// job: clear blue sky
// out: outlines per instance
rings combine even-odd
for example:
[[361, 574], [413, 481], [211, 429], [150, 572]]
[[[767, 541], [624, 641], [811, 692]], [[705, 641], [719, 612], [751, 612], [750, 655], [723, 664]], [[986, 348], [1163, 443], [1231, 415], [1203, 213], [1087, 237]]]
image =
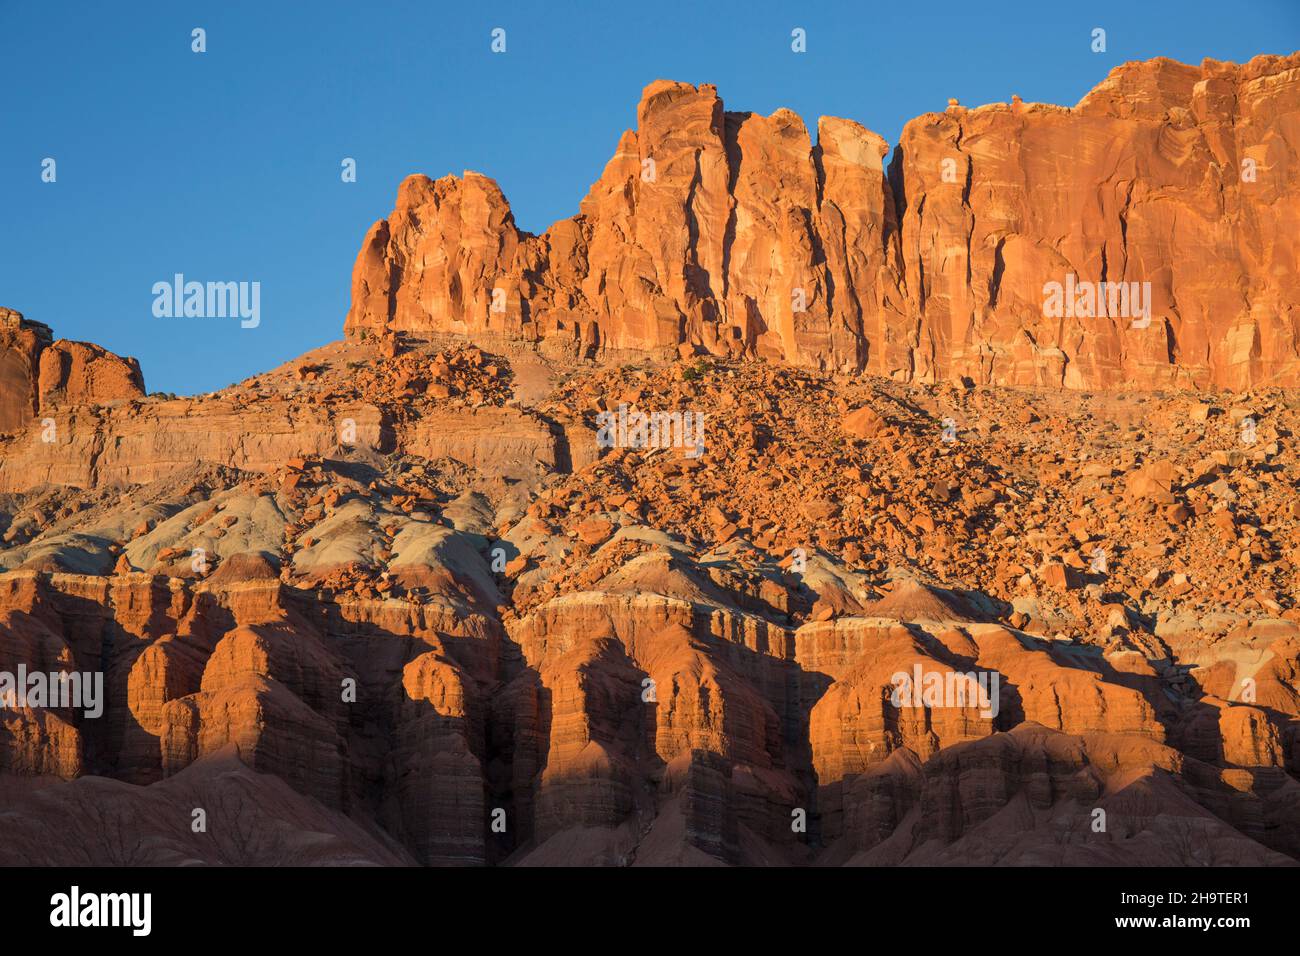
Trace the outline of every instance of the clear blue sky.
[[[499, 180], [522, 227], [535, 232], [570, 214], [611, 154], [621, 131], [633, 125], [640, 89], [656, 77], [717, 84], [728, 109], [767, 112], [785, 105], [812, 123], [822, 114], [851, 117], [896, 143], [904, 122], [955, 97], [968, 105], [1022, 98], [1072, 105], [1118, 63], [1161, 55], [1197, 64], [1206, 56], [1236, 61], [1300, 48], [1299, 0], [946, 2], [922, 0], [902, 4], [729, 2], [471, 3], [254, 0], [82, 2], [0, 0], [0, 303], [53, 326], [56, 336], [93, 341], [141, 360], [148, 389], [191, 393], [219, 388], [341, 336], [354, 258], [366, 228], [391, 210], [398, 181], [415, 171], [437, 176], [472, 168]], [[151, 286], [179, 272], [198, 280], [260, 281], [262, 325], [247, 331], [230, 319], [155, 319]], [[357, 159], [358, 182], [340, 182], [342, 158]], [[507, 29], [505, 55], [489, 51], [493, 27]], [[808, 53], [791, 53], [790, 31], [807, 30]], [[1107, 53], [1090, 52], [1090, 31], [1107, 29]], [[191, 53], [192, 28], [206, 28], [208, 52]], [[57, 183], [40, 182], [43, 158], [57, 160]]]

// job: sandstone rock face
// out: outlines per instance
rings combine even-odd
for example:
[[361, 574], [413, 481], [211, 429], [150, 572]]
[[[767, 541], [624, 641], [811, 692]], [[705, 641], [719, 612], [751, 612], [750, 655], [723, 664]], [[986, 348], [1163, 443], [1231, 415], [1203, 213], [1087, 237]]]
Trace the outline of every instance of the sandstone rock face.
[[[800, 118], [784, 109], [767, 116], [725, 111], [715, 88], [659, 80], [644, 89], [636, 120], [575, 216], [534, 237], [518, 230], [499, 187], [481, 174], [405, 180], [392, 215], [371, 228], [356, 262], [347, 335], [454, 332], [522, 339], [574, 355], [696, 351], [731, 357], [766, 357], [814, 368], [861, 370], [919, 383], [964, 378], [983, 383], [1074, 388], [1236, 387], [1300, 382], [1295, 226], [1300, 217], [1294, 116], [1300, 109], [1300, 55], [1259, 57], [1242, 66], [1207, 60], [1199, 68], [1162, 60], [1122, 65], [1074, 108], [1016, 102], [927, 114], [908, 123], [885, 176], [880, 166], [890, 147], [881, 137], [846, 119], [821, 118], [814, 143]], [[1069, 302], [1050, 303], [1052, 282]]]
[[24, 319], [21, 314], [9, 309], [0, 309], [0, 433], [18, 431], [40, 412], [62, 404], [97, 404], [144, 396], [143, 378], [136, 359], [120, 357], [93, 344], [54, 339], [48, 326]]
[[861, 368], [865, 360], [864, 309], [874, 318], [885, 301], [902, 303], [897, 286], [897, 236], [891, 235], [893, 200], [880, 165], [889, 148], [880, 137], [847, 120], [825, 119], [815, 149], [800, 118], [784, 109], [768, 117], [725, 112], [715, 88], [662, 81], [647, 86], [638, 109], [638, 129], [624, 133], [614, 157], [581, 204], [581, 213], [536, 238], [519, 232], [497, 184], [476, 173], [435, 181], [416, 175], [402, 183], [393, 215], [371, 228], [357, 262], [346, 332], [352, 336], [385, 331], [494, 333], [542, 342], [579, 354], [673, 351], [682, 343], [719, 355], [764, 355], [801, 364]]
[[39, 362], [41, 352], [53, 342], [49, 326], [25, 320], [20, 313], [9, 309], [0, 309], [0, 433], [14, 431], [27, 423], [35, 414], [39, 406]]
[[[259, 388], [242, 388], [208, 400], [144, 395], [129, 385], [129, 364], [94, 347], [59, 341], [44, 350], [32, 393], [40, 396], [41, 420], [29, 417], [0, 439], [0, 491], [22, 491], [44, 483], [89, 488], [120, 482], [147, 485], [201, 460], [247, 471], [268, 472], [291, 460], [324, 455], [344, 447], [369, 448], [382, 453], [400, 447], [433, 458], [453, 458], [484, 472], [516, 477], [558, 464], [589, 461], [593, 450], [589, 430], [570, 437], [560, 425], [506, 404], [508, 382], [474, 347], [383, 359], [376, 344], [347, 352], [354, 363], [382, 359], [365, 381], [343, 361], [314, 365], [303, 360], [264, 376]], [[379, 405], [373, 401], [377, 389], [390, 399]], [[52, 434], [42, 422], [45, 416], [55, 422]]]
[[119, 357], [93, 344], [59, 340], [42, 352], [40, 360], [39, 392], [41, 408], [47, 408], [57, 403], [90, 404], [141, 397], [144, 393], [143, 378], [136, 359]]
[[[1162, 59], [1119, 67], [1073, 109], [1021, 103], [950, 109], [909, 122], [889, 170], [900, 201], [902, 241], [911, 314], [921, 318], [914, 376], [926, 381], [966, 375], [980, 382], [1089, 388], [1124, 386], [1242, 387], [1258, 383], [1294, 384], [1299, 381], [1295, 223], [1300, 206], [1293, 117], [1300, 108], [1300, 56], [1257, 58], [1242, 66], [1212, 61], [1193, 67]], [[1044, 283], [1066, 283], [1069, 275], [1094, 283], [1150, 283], [1149, 327], [1133, 317], [1044, 316]]]

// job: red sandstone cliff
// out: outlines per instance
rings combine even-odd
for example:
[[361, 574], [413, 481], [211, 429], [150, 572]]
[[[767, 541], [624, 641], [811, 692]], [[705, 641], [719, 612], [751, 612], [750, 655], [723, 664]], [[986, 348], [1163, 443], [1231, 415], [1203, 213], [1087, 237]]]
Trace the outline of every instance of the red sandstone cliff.
[[50, 328], [42, 323], [29, 321], [16, 311], [0, 307], [0, 433], [18, 431], [40, 412], [61, 404], [94, 404], [144, 396], [143, 378], [136, 359], [120, 357], [93, 344], [63, 340], [53, 341]]
[[[821, 118], [815, 144], [797, 115], [725, 112], [714, 86], [657, 81], [645, 88], [636, 120], [575, 215], [536, 237], [518, 230], [498, 185], [480, 174], [403, 181], [393, 213], [370, 229], [355, 265], [348, 335], [386, 331], [488, 333], [533, 340], [570, 353], [699, 350], [718, 355], [771, 357], [814, 368], [862, 370], [923, 383], [967, 376], [977, 382], [1078, 388], [1243, 386], [1300, 383], [1300, 281], [1298, 277], [1300, 55], [1258, 57], [1243, 66], [1207, 60], [1198, 68], [1163, 59], [1120, 66], [1074, 108], [1020, 102], [925, 114], [907, 124], [886, 178], [880, 166], [889, 144], [851, 120]], [[1138, 316], [1045, 316], [1043, 286], [1069, 276], [1088, 282], [1150, 283], [1149, 326]]]

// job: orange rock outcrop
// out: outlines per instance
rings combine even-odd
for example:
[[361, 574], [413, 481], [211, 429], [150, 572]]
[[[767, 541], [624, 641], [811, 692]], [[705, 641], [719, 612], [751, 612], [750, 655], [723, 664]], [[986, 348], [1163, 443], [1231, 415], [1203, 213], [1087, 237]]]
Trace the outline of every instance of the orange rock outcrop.
[[63, 340], [54, 341], [49, 327], [41, 323], [29, 321], [16, 311], [0, 307], [0, 433], [17, 431], [43, 411], [64, 404], [98, 404], [144, 396], [143, 378], [136, 359], [120, 357], [93, 344]]
[[[904, 381], [933, 382], [967, 378], [979, 383], [1072, 388], [1239, 387], [1300, 384], [1296, 225], [1300, 218], [1293, 116], [1300, 110], [1300, 55], [1258, 57], [1243, 66], [1207, 60], [1198, 68], [1162, 59], [1120, 66], [1073, 108], [1020, 102], [928, 113], [909, 122], [884, 174], [885, 140], [850, 120], [823, 117], [813, 139], [801, 119], [786, 109], [766, 116], [725, 110], [714, 86], [658, 81], [645, 88], [636, 120], [575, 215], [535, 237], [519, 230], [497, 183], [479, 173], [403, 181], [393, 213], [370, 229], [355, 265], [348, 335], [453, 332], [527, 340], [576, 356], [692, 351], [721, 356], [774, 359], [825, 370], [866, 371]], [[1072, 300], [1052, 308], [1050, 283]]]

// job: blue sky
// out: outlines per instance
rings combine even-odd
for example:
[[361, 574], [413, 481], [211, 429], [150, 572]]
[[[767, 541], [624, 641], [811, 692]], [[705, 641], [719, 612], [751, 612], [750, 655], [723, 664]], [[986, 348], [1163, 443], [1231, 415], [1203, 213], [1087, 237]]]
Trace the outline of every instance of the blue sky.
[[[53, 326], [56, 336], [92, 341], [141, 360], [148, 389], [192, 393], [220, 388], [341, 336], [355, 254], [367, 227], [390, 212], [399, 180], [418, 171], [435, 177], [472, 168], [498, 179], [522, 227], [535, 232], [570, 214], [612, 153], [621, 130], [633, 126], [640, 88], [656, 78], [715, 83], [729, 109], [762, 112], [789, 106], [812, 124], [823, 114], [851, 117], [896, 143], [904, 122], [955, 97], [966, 105], [1022, 98], [1072, 105], [1119, 62], [1162, 55], [1197, 64], [1205, 56], [1236, 61], [1300, 48], [1299, 0], [1056, 2], [773, 3], [769, 2], [473, 3], [134, 0], [124, 3], [0, 0], [0, 211], [0, 303]], [[261, 325], [241, 330], [238, 320], [154, 318], [152, 285], [179, 272], [191, 279], [261, 282]], [[57, 182], [42, 183], [40, 165], [47, 156], [57, 161]], [[357, 159], [357, 183], [339, 179], [343, 157]], [[1092, 28], [1107, 29], [1107, 52], [1090, 51]], [[807, 53], [790, 52], [793, 28], [807, 30]], [[207, 30], [207, 53], [190, 51], [194, 27]], [[490, 32], [505, 28], [507, 53], [492, 54]]]

